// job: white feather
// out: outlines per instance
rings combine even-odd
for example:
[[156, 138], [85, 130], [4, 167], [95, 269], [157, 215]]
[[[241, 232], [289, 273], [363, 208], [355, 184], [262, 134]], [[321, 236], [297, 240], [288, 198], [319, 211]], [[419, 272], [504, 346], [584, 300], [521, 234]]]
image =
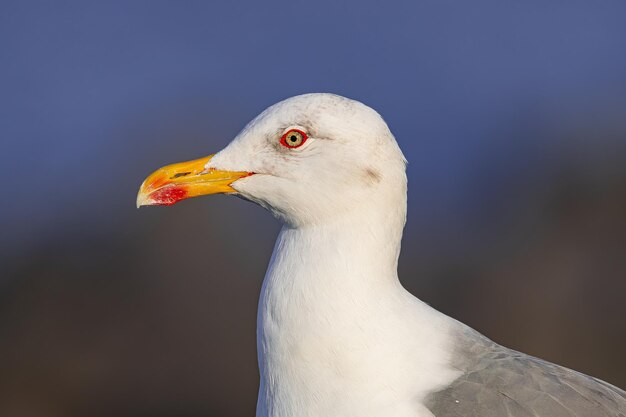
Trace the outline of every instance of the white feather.
[[[432, 415], [422, 404], [423, 398], [454, 380], [459, 374], [449, 364], [452, 350], [450, 332], [454, 322], [415, 298], [402, 287], [397, 277], [397, 263], [406, 215], [406, 191], [405, 159], [387, 125], [374, 110], [358, 102], [330, 94], [309, 94], [288, 99], [269, 108], [248, 125], [231, 144], [213, 158], [208, 167], [257, 173], [232, 184], [240, 195], [269, 209], [284, 222], [264, 281], [259, 305], [257, 335], [261, 380], [256, 417], [336, 417], [358, 416], [415, 417]], [[293, 127], [302, 128], [310, 137], [302, 148], [289, 150], [277, 142], [284, 131]]]

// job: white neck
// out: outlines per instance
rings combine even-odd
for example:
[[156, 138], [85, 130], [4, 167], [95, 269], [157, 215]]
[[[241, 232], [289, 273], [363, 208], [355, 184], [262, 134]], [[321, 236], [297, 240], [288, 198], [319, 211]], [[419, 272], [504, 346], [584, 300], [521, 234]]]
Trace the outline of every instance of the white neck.
[[261, 383], [256, 417], [337, 416], [417, 416], [420, 409], [419, 399], [435, 388], [453, 379], [453, 372], [441, 364], [446, 362], [446, 318], [419, 301], [403, 289], [397, 278], [397, 262], [406, 206], [404, 202], [390, 211], [382, 207], [369, 206], [335, 218], [332, 222], [299, 228], [282, 227], [264, 283], [259, 305], [257, 338]]

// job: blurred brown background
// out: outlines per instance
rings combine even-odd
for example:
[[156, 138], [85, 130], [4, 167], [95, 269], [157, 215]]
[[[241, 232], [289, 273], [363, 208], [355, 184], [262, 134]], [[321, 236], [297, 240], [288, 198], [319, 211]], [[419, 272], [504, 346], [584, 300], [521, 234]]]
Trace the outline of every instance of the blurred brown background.
[[254, 414], [257, 384], [255, 325], [257, 297], [279, 224], [260, 208], [232, 197], [218, 196], [187, 201], [170, 208], [134, 209], [135, 193], [144, 177], [163, 164], [199, 157], [220, 149], [259, 111], [285, 97], [311, 91], [330, 91], [365, 101], [384, 115], [409, 160], [410, 202], [399, 272], [403, 284], [421, 299], [505, 345], [593, 375], [624, 388], [626, 384], [626, 50], [625, 5], [620, 2], [519, 3], [482, 1], [474, 2], [396, 2], [381, 7], [371, 1], [338, 3], [117, 2], [4, 2], [0, 5], [1, 171], [4, 192], [0, 220], [0, 415], [10, 417], [139, 416], [249, 416]]

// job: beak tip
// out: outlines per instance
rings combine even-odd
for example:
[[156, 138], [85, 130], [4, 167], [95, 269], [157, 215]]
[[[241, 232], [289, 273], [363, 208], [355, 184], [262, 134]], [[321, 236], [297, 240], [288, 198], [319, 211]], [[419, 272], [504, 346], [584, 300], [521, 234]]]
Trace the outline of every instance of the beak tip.
[[143, 191], [143, 186], [142, 188], [137, 195], [136, 202], [136, 208], [138, 209], [143, 206], [148, 205], [150, 205], [150, 200], [149, 195], [145, 194]]

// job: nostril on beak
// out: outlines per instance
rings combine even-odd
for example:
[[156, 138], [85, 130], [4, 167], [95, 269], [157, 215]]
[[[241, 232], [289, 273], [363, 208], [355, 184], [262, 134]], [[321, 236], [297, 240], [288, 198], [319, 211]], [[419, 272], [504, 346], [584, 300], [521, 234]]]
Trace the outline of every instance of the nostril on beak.
[[180, 173], [177, 173], [169, 179], [173, 179], [186, 176], [190, 174], [192, 172], [184, 172]]

